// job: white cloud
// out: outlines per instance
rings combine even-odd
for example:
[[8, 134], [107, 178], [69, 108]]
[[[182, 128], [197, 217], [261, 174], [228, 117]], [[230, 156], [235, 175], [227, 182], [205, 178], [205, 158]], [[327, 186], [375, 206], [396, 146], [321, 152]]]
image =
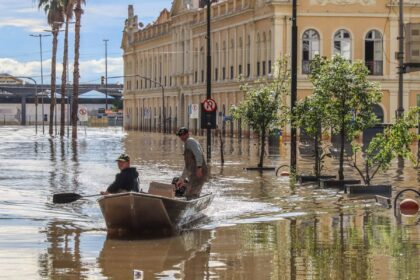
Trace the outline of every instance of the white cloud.
[[32, 32], [41, 32], [45, 29], [47, 29], [47, 25], [40, 19], [20, 18], [15, 18], [11, 17], [7, 18], [2, 17], [0, 20], [0, 28], [5, 27], [15, 27], [22, 28], [28, 30]]
[[[41, 80], [40, 69], [40, 62], [38, 61], [21, 62], [10, 58], [0, 58], [0, 73], [7, 73], [16, 76], [24, 76], [33, 77], [39, 84]], [[90, 60], [80, 61], [80, 83], [89, 82], [96, 83], [100, 83], [100, 78], [105, 72], [105, 59], [100, 59], [96, 60]], [[108, 76], [118, 76], [123, 75], [123, 59], [120, 57], [108, 57]], [[44, 83], [50, 83], [51, 59], [43, 60], [43, 67]], [[57, 82], [60, 83], [61, 79], [62, 66], [61, 61], [57, 63]], [[72, 74], [73, 68], [72, 61], [70, 61], [70, 80], [72, 80]]]

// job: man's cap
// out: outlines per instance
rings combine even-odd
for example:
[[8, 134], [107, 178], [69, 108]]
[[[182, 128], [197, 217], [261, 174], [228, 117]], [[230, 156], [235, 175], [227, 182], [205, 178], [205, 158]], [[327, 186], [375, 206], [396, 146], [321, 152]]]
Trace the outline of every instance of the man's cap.
[[181, 136], [189, 132], [187, 128], [186, 127], [183, 127], [179, 128], [179, 129], [176, 134], [177, 136]]
[[126, 154], [122, 154], [115, 160], [118, 161], [126, 162], [130, 161], [130, 157]]

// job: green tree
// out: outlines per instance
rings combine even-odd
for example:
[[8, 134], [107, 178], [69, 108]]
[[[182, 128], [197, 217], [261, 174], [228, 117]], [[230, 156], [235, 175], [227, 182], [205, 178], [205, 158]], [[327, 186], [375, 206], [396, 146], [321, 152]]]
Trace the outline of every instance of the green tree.
[[325, 97], [315, 91], [312, 95], [308, 96], [301, 100], [297, 102], [295, 109], [293, 124], [296, 128], [300, 128], [305, 130], [306, 134], [313, 140], [314, 148], [314, 170], [316, 178], [321, 176], [322, 163], [323, 158], [328, 154], [320, 155], [320, 149], [322, 146], [322, 140], [323, 130], [328, 129], [328, 119], [329, 121], [328, 113], [325, 106], [328, 102]]
[[351, 158], [350, 165], [356, 169], [366, 185], [370, 185], [372, 180], [379, 170], [385, 172], [389, 167], [392, 160], [398, 156], [408, 159], [416, 163], [416, 159], [410, 148], [410, 146], [414, 140], [419, 140], [419, 135], [415, 133], [415, 129], [418, 124], [418, 114], [420, 111], [418, 107], [410, 109], [406, 115], [401, 118], [397, 118], [396, 123], [386, 128], [383, 133], [378, 133], [370, 142], [365, 151], [362, 162], [358, 162], [359, 155], [361, 154], [362, 148], [360, 144], [356, 143], [352, 143], [354, 153]]
[[73, 79], [73, 85], [72, 108], [72, 138], [75, 139], [77, 138], [77, 122], [78, 102], [79, 80], [80, 76], [79, 71], [79, 62], [80, 40], [81, 18], [83, 13], [82, 4], [86, 4], [84, 0], [75, 0], [75, 8], [74, 10], [76, 22], [75, 23], [75, 33], [74, 56]]
[[235, 109], [230, 110], [234, 119], [241, 119], [244, 125], [249, 125], [258, 136], [260, 143], [260, 157], [258, 167], [263, 169], [263, 165], [266, 137], [270, 129], [280, 126], [284, 126], [288, 119], [289, 113], [289, 107], [286, 103], [286, 96], [289, 92], [289, 87], [290, 75], [286, 59], [281, 59], [275, 63], [273, 70], [273, 77], [264, 81], [257, 81], [254, 85], [244, 84], [239, 88], [244, 92], [244, 99]]
[[372, 106], [380, 102], [382, 94], [377, 84], [368, 80], [368, 70], [362, 61], [352, 63], [341, 56], [337, 55], [330, 59], [326, 58], [316, 57], [312, 65], [311, 81], [314, 87], [314, 91], [321, 95], [329, 100], [325, 106], [329, 117], [329, 125], [332, 129], [333, 133], [340, 136], [339, 176], [339, 180], [344, 180], [344, 156], [345, 140], [352, 141], [355, 136], [365, 129], [374, 125], [378, 122]]
[[73, 16], [73, 11], [75, 3], [75, 0], [61, 0], [63, 8], [63, 15], [65, 19], [65, 34], [64, 39], [63, 62], [63, 67], [61, 81], [61, 105], [60, 128], [60, 135], [63, 137], [65, 133], [65, 129], [64, 125], [65, 121], [65, 102], [66, 90], [67, 78], [68, 72], [67, 74], [68, 58], [68, 41], [69, 23]]
[[51, 26], [53, 39], [52, 46], [51, 76], [51, 82], [50, 105], [49, 132], [50, 136], [53, 134], [53, 130], [54, 114], [56, 102], [55, 94], [56, 88], [56, 60], [58, 41], [58, 33], [64, 19], [63, 14], [63, 8], [61, 0], [38, 0], [38, 8], [43, 8], [47, 16], [47, 23]]

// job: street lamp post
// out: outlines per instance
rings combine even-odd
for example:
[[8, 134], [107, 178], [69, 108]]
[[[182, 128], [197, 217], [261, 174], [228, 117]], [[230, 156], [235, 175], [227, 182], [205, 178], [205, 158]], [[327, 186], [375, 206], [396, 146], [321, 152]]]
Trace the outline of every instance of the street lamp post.
[[105, 47], [105, 87], [106, 101], [105, 105], [106, 111], [108, 108], [108, 91], [107, 87], [108, 83], [108, 70], [107, 53], [107, 44], [109, 40], [108, 39], [104, 39]]
[[[293, 0], [292, 3], [292, 19], [291, 17], [292, 23], [291, 52], [291, 107], [293, 112], [296, 105], [297, 99], [297, 10], [297, 0]], [[290, 166], [291, 172], [296, 173], [297, 157], [297, 133], [296, 129], [292, 124], [291, 131], [291, 151]]]
[[398, 107], [396, 112], [396, 116], [397, 118], [401, 118], [402, 117], [404, 113], [403, 102], [403, 85], [404, 63], [404, 33], [403, 10], [403, 0], [399, 0], [399, 33], [398, 38], [399, 42], [398, 59]]
[[[212, 0], [207, 0], [207, 72], [206, 97], [207, 99], [211, 99], [211, 6]], [[207, 136], [207, 142], [206, 140], [207, 148], [207, 162], [209, 163], [211, 160], [211, 128], [208, 127], [206, 132]]]
[[42, 114], [42, 124], [43, 134], [45, 134], [45, 130], [44, 111], [43, 92], [43, 66], [42, 47], [42, 37], [48, 37], [52, 35], [43, 34], [39, 34], [33, 35], [35, 34], [30, 34], [30, 36], [35, 37], [39, 37], [40, 53], [40, 60], [41, 78], [41, 86], [40, 88], [41, 92], [41, 96], [42, 110], [41, 108]]
[[110, 79], [122, 78], [137, 77], [147, 80], [161, 87], [162, 93], [162, 107], [163, 113], [162, 111], [163, 121], [163, 133], [166, 133], [166, 118], [165, 101], [165, 97], [164, 86], [159, 82], [147, 77], [141, 75], [135, 74], [133, 75], [129, 75], [117, 76], [107, 77]]

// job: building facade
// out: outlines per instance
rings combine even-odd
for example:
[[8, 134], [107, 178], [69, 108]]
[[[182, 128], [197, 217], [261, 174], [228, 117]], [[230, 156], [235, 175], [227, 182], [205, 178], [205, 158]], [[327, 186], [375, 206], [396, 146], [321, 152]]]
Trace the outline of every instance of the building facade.
[[[200, 125], [199, 119], [191, 118], [191, 105], [200, 103], [206, 96], [206, 31], [207, 9], [197, 0], [174, 0], [170, 11], [164, 9], [155, 22], [146, 26], [139, 22], [131, 4], [128, 9], [128, 17], [125, 24], [122, 42], [124, 61], [124, 126], [128, 129], [152, 131], [161, 131], [165, 114], [167, 129], [173, 130], [179, 126], [187, 126], [193, 130], [198, 130]], [[398, 85], [398, 60], [396, 56], [398, 49], [398, 1], [384, 0], [300, 0], [297, 7], [298, 43], [298, 100], [312, 93], [312, 86], [308, 78], [310, 62], [315, 55], [330, 57], [338, 53], [352, 61], [362, 60], [369, 69], [371, 80], [379, 82], [383, 92], [383, 100], [376, 110], [383, 123], [392, 123], [397, 107]], [[229, 121], [229, 109], [243, 101], [243, 94], [239, 88], [241, 75], [244, 81], [250, 83], [258, 79], [270, 78], [272, 66], [277, 59], [291, 54], [291, 26], [292, 2], [287, 0], [219, 0], [211, 5], [212, 96], [218, 104], [218, 122], [221, 127], [225, 127], [228, 134], [235, 134], [241, 126], [238, 121]], [[404, 74], [403, 105], [405, 109], [418, 105], [417, 100], [420, 95], [420, 73], [413, 72]], [[404, 2], [404, 23], [420, 22], [420, 9], [418, 0]]]

